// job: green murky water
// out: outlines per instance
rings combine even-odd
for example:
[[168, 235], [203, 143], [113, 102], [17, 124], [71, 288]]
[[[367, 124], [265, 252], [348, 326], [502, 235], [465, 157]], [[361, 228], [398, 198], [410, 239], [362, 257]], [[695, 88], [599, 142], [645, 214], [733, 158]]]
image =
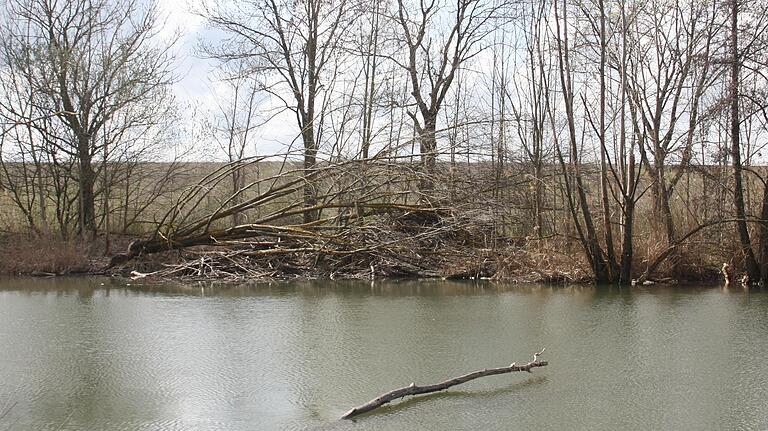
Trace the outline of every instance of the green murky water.
[[[480, 429], [638, 429], [767, 429], [768, 417], [768, 292], [698, 288], [648, 288], [635, 291], [586, 287], [563, 288], [439, 282], [307, 283], [224, 287], [127, 285], [125, 280], [83, 279], [38, 280], [7, 279], [0, 281], [0, 430], [247, 430], [260, 429], [419, 430]], [[337, 419], [344, 411], [390, 389], [414, 382], [424, 385], [473, 370], [525, 361], [539, 348], [547, 346], [548, 367], [473, 381], [445, 392], [395, 403], [352, 422]]]

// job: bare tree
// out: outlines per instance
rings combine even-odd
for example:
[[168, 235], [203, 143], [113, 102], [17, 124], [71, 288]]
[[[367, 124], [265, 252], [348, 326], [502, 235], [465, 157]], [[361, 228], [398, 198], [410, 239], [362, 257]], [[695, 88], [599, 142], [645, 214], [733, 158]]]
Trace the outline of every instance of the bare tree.
[[[306, 184], [303, 193], [305, 206], [309, 208], [317, 205], [317, 185], [313, 180], [321, 139], [322, 125], [318, 111], [324, 92], [331, 83], [328, 70], [333, 64], [334, 56], [338, 55], [341, 36], [350, 22], [348, 0], [260, 0], [252, 2], [234, 4], [218, 1], [204, 8], [203, 13], [214, 27], [224, 31], [228, 36], [223, 44], [203, 47], [208, 54], [223, 61], [245, 61], [259, 80], [261, 89], [283, 103], [284, 107], [294, 114], [303, 146], [303, 154]], [[305, 222], [309, 223], [318, 219], [320, 213], [308, 211], [303, 213]]]
[[408, 73], [415, 109], [407, 112], [413, 121], [419, 138], [420, 152], [426, 176], [421, 189], [428, 190], [433, 188], [432, 175], [435, 170], [438, 150], [436, 136], [438, 116], [450, 88], [460, 68], [482, 51], [482, 41], [492, 29], [491, 22], [501, 8], [479, 0], [459, 0], [446, 11], [438, 0], [411, 2], [407, 0], [398, 0], [395, 20], [402, 30], [402, 41], [408, 58], [394, 60]]
[[[768, 230], [765, 219], [768, 215], [768, 183], [761, 178], [764, 184], [763, 202], [760, 217], [761, 223], [759, 250], [760, 263], [753, 250], [747, 224], [748, 220], [747, 205], [745, 201], [744, 169], [742, 159], [742, 126], [745, 121], [761, 111], [764, 115], [767, 104], [747, 92], [742, 92], [742, 70], [746, 69], [754, 83], [758, 81], [765, 85], [766, 76], [757, 70], [765, 67], [766, 61], [760, 52], [766, 48], [766, 37], [765, 33], [768, 28], [768, 19], [765, 15], [765, 5], [758, 2], [750, 7], [736, 0], [732, 0], [728, 5], [729, 12], [728, 45], [729, 82], [727, 96], [729, 110], [730, 152], [734, 183], [733, 195], [737, 229], [741, 254], [744, 260], [745, 271], [750, 280], [765, 282], [768, 275]], [[739, 17], [742, 10], [747, 11], [747, 22], [740, 25]], [[743, 96], [750, 96], [746, 104]], [[751, 157], [747, 148], [747, 161]]]
[[[558, 159], [566, 179], [565, 187], [568, 200], [568, 205], [579, 239], [591, 268], [596, 282], [612, 282], [616, 263], [606, 260], [606, 255], [600, 244], [587, 197], [582, 170], [578, 140], [575, 109], [575, 97], [571, 59], [571, 46], [569, 40], [569, 14], [565, 0], [560, 4], [555, 0], [554, 5], [555, 33], [556, 52], [558, 60], [560, 85], [563, 96], [563, 103], [565, 110], [568, 133], [569, 152], [568, 165], [565, 161], [556, 136], [555, 140]], [[556, 129], [552, 104], [548, 99], [550, 121], [555, 135], [559, 134]]]
[[[103, 135], [105, 127], [123, 112], [140, 112], [143, 116], [158, 110], [151, 105], [167, 103], [169, 94], [165, 90], [171, 80], [171, 58], [167, 46], [158, 41], [157, 14], [153, 3], [139, 0], [78, 0], [70, 2], [47, 0], [9, 0], [10, 13], [5, 36], [7, 42], [16, 46], [16, 50], [5, 52], [15, 57], [7, 60], [26, 81], [35, 98], [44, 101], [46, 109], [62, 123], [64, 136], [56, 135], [45, 139], [58, 151], [77, 160], [79, 230], [93, 234], [96, 230], [95, 193], [97, 172], [94, 160], [108, 142]], [[122, 124], [127, 128], [142, 127], [143, 118], [123, 118]], [[54, 133], [35, 121], [38, 132]], [[145, 110], [134, 109], [138, 105], [144, 105]], [[126, 134], [120, 133], [111, 136], [117, 138]]]

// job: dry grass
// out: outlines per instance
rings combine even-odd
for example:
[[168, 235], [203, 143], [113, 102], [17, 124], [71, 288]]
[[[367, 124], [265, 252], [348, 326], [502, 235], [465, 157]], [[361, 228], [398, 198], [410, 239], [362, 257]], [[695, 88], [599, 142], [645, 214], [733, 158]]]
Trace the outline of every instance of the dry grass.
[[568, 248], [558, 240], [547, 240], [529, 244], [520, 248], [510, 248], [497, 254], [496, 271], [492, 279], [502, 281], [509, 281], [529, 283], [572, 283], [589, 282], [591, 275], [588, 270], [589, 266], [583, 262], [579, 253], [566, 253], [562, 251]]
[[0, 261], [0, 275], [17, 275], [21, 274], [38, 275], [53, 275], [70, 274], [86, 272], [91, 268], [91, 260], [89, 251], [93, 249], [93, 245], [77, 240], [64, 241], [53, 237], [36, 237], [32, 238], [21, 235], [8, 235], [0, 238], [0, 253], [3, 257]]

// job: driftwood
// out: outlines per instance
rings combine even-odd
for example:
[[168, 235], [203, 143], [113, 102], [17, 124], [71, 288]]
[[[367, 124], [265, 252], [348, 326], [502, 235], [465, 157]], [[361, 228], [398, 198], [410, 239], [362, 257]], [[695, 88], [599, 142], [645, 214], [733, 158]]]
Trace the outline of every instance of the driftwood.
[[343, 419], [350, 419], [354, 417], [371, 411], [394, 400], [409, 396], [429, 393], [441, 391], [456, 385], [462, 384], [481, 377], [522, 371], [531, 372], [531, 368], [546, 366], [548, 362], [539, 360], [545, 349], [543, 349], [539, 352], [533, 354], [533, 360], [523, 365], [518, 365], [514, 362], [506, 367], [479, 370], [441, 382], [436, 384], [424, 386], [418, 386], [413, 383], [406, 387], [401, 388], [385, 393], [366, 403], [350, 410], [341, 417]]

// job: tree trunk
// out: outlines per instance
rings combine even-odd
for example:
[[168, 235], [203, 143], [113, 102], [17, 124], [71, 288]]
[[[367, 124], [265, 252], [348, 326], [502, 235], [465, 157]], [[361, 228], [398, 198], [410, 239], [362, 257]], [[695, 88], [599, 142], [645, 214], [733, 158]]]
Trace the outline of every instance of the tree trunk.
[[543, 179], [542, 164], [540, 155], [538, 151], [535, 152], [534, 169], [534, 206], [535, 232], [538, 239], [542, 240], [544, 235], [543, 222], [543, 198], [542, 200], [543, 188], [542, 183]]
[[[653, 196], [653, 213], [659, 228], [663, 230], [664, 237], [667, 247], [675, 242], [675, 232], [674, 223], [669, 202], [665, 177], [664, 161], [660, 156], [657, 156], [652, 167], [649, 161], [645, 160], [647, 170], [652, 179], [652, 184], [651, 189]], [[658, 155], [663, 151], [657, 144], [654, 144], [655, 148], [654, 152]]]
[[731, 0], [731, 23], [731, 98], [730, 103], [731, 125], [731, 152], [734, 181], [734, 202], [737, 220], [736, 224], [746, 272], [750, 279], [756, 280], [761, 276], [752, 247], [746, 221], [746, 215], [743, 191], [742, 166], [741, 162], [739, 101], [738, 96], [739, 90], [740, 58], [738, 51], [738, 0]]
[[[243, 194], [243, 190], [245, 186], [245, 175], [244, 168], [241, 166], [232, 171], [232, 184], [233, 188], [232, 193], [233, 193], [232, 204], [237, 205], [243, 202], [244, 199]], [[241, 211], [239, 211], [232, 214], [232, 223], [234, 227], [240, 225], [243, 219]]]
[[436, 131], [437, 113], [429, 113], [424, 115], [424, 125], [419, 134], [421, 160], [423, 167], [423, 177], [421, 181], [421, 191], [425, 192], [434, 190], [434, 175], [436, 171], [436, 150], [437, 146], [436, 139]]
[[604, 230], [604, 235], [606, 256], [607, 276], [612, 281], [617, 278], [615, 274], [616, 262], [613, 239], [612, 224], [609, 197], [608, 172], [606, 157], [607, 150], [605, 137], [606, 133], [605, 116], [606, 118], [606, 92], [605, 69], [606, 62], [605, 9], [603, 0], [599, 0], [600, 18], [600, 68], [599, 72], [600, 78], [600, 129], [599, 133], [600, 147], [600, 193]]
[[92, 164], [92, 159], [90, 151], [90, 140], [86, 137], [80, 137], [78, 144], [78, 151], [79, 175], [78, 179], [80, 204], [80, 231], [81, 235], [89, 234], [94, 236], [96, 232], [95, 215], [95, 207], [94, 188], [96, 177]]
[[[305, 123], [305, 128], [302, 133], [304, 145], [304, 175], [305, 183], [303, 191], [303, 202], [305, 207], [312, 207], [317, 205], [317, 188], [315, 182], [315, 174], [317, 162], [317, 150], [314, 139], [314, 132], [311, 127], [311, 123]], [[304, 223], [310, 223], [319, 219], [319, 211], [304, 211], [303, 218]]]
[[[558, 16], [558, 2], [554, 3], [555, 22], [557, 35], [557, 49], [559, 72], [566, 114], [569, 144], [570, 144], [569, 165], [573, 178], [573, 185], [566, 181], [566, 189], [569, 207], [581, 243], [591, 267], [595, 281], [599, 283], [607, 283], [614, 282], [602, 249], [601, 249], [586, 195], [580, 168], [579, 151], [579, 146], [577, 142], [576, 122], [573, 104], [574, 99], [568, 43], [568, 22], [566, 10], [566, 2], [563, 1], [563, 17]], [[562, 155], [558, 149], [558, 158], [563, 168], [564, 175], [568, 175]], [[577, 214], [577, 206], [580, 210], [584, 225], [583, 230]], [[553, 132], [557, 133], [552, 115], [550, 116]], [[572, 195], [571, 185], [575, 188], [577, 202]], [[560, 19], [562, 17], [562, 40], [560, 36], [561, 32]], [[555, 146], [559, 146], [556, 141]]]

